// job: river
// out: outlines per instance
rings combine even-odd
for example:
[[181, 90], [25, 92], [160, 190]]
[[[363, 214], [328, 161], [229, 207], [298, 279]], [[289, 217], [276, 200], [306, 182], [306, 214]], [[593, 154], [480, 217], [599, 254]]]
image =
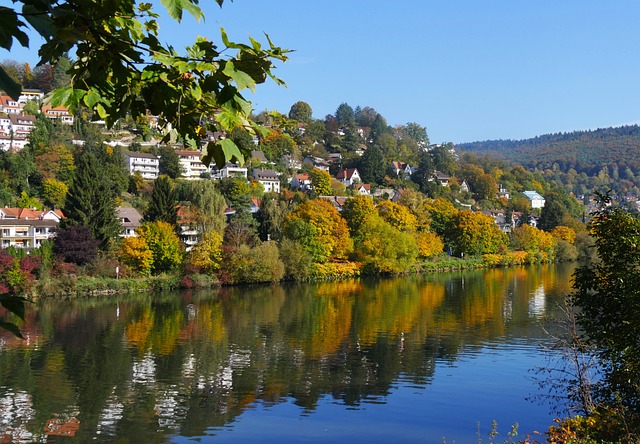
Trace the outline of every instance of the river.
[[549, 340], [541, 325], [558, 314], [557, 305], [569, 291], [573, 265], [553, 265], [322, 283], [229, 288], [206, 292], [138, 295], [70, 301], [50, 300], [29, 307], [23, 342], [0, 331], [0, 442], [235, 443], [239, 442], [460, 443], [488, 442], [493, 420], [497, 422], [498, 442], [503, 442], [514, 424], [519, 423], [519, 438], [535, 431], [544, 432], [555, 416], [549, 404], [539, 402], [536, 369], [547, 364]]

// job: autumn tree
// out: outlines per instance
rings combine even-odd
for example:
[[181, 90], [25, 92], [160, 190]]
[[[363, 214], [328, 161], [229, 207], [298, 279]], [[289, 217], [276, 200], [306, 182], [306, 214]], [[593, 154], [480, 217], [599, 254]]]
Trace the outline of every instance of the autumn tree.
[[309, 172], [309, 176], [311, 180], [311, 184], [313, 192], [317, 196], [328, 196], [332, 195], [332, 179], [331, 175], [326, 171], [315, 168]]
[[302, 244], [316, 262], [323, 262], [329, 260], [341, 260], [346, 259], [353, 249], [353, 242], [349, 234], [349, 230], [345, 221], [338, 212], [328, 201], [321, 199], [313, 199], [302, 203], [290, 214], [285, 219], [284, 235], [289, 238]]
[[144, 222], [136, 231], [137, 236], [143, 241], [146, 248], [150, 250], [152, 254], [152, 260], [151, 271], [155, 273], [165, 272], [169, 272], [176, 269], [182, 262], [183, 252], [183, 246], [180, 240], [176, 234], [173, 226], [166, 222], [162, 221]]
[[65, 200], [69, 189], [65, 183], [55, 179], [44, 179], [42, 186], [42, 195], [46, 202], [47, 203], [54, 208], [60, 208], [64, 207]]
[[359, 229], [357, 234], [354, 238], [354, 255], [357, 261], [363, 264], [364, 272], [373, 273], [400, 273], [409, 271], [414, 264], [418, 255], [418, 249], [412, 235], [402, 231], [387, 222], [377, 215], [365, 219]]
[[490, 253], [496, 253], [506, 249], [508, 242], [506, 234], [502, 232], [495, 222], [492, 217], [479, 213], [475, 213], [468, 210], [464, 210], [457, 213], [449, 230], [448, 241], [452, 247], [454, 254], [463, 254], [474, 255]]
[[187, 254], [187, 262], [194, 267], [204, 272], [211, 274], [215, 273], [220, 268], [220, 264], [222, 260], [222, 246], [223, 238], [219, 232], [211, 230], [203, 234], [201, 241]]
[[199, 211], [198, 229], [203, 233], [212, 230], [223, 233], [226, 221], [225, 211], [227, 206], [225, 199], [219, 189], [213, 181], [201, 180], [196, 181], [186, 181], [180, 184], [177, 190], [178, 200], [189, 202]]
[[362, 225], [367, 219], [378, 215], [378, 212], [371, 198], [366, 196], [356, 196], [345, 201], [341, 214], [346, 221], [352, 237], [357, 235]]
[[412, 232], [416, 230], [417, 226], [417, 219], [407, 207], [389, 200], [386, 200], [379, 203], [377, 207], [377, 210], [380, 217], [392, 226], [404, 232]]

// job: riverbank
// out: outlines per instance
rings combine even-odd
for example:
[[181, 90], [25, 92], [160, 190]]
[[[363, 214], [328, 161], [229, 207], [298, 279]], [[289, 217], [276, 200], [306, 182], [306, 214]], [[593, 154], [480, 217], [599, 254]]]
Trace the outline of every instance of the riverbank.
[[[27, 299], [34, 300], [50, 298], [102, 297], [116, 294], [161, 291], [167, 290], [216, 288], [221, 286], [217, 278], [213, 276], [200, 274], [164, 274], [147, 277], [96, 277], [80, 273], [37, 280], [29, 290]], [[417, 264], [404, 274], [434, 273], [476, 269], [503, 267], [541, 263], [539, 257], [529, 255], [528, 261], [526, 255], [519, 255], [520, 260], [512, 260], [509, 255], [487, 255], [481, 257], [458, 258], [445, 255]], [[359, 264], [352, 262], [317, 264], [314, 271], [305, 281], [331, 281], [357, 278], [363, 275]], [[242, 282], [234, 285], [257, 284], [270, 282]]]

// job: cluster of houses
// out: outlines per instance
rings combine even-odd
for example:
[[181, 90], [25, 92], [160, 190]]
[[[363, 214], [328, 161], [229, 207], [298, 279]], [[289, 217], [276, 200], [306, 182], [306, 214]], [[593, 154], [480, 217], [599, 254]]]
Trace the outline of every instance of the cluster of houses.
[[[24, 108], [29, 101], [36, 101], [40, 104], [44, 98], [44, 94], [39, 90], [32, 90], [24, 89], [18, 99], [14, 100], [10, 97], [0, 93], [0, 149], [18, 151], [25, 147], [28, 142], [28, 136], [32, 129], [35, 122], [35, 116], [24, 114]], [[42, 107], [41, 112], [48, 118], [67, 124], [72, 124], [74, 119], [67, 108], [61, 106], [57, 107], [52, 107], [47, 104]]]

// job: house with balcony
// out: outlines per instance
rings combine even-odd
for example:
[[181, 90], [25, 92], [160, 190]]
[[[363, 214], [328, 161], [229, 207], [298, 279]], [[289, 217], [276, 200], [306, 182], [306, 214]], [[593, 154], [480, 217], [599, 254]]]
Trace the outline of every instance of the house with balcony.
[[226, 178], [240, 177], [246, 179], [247, 179], [248, 175], [248, 169], [245, 167], [241, 167], [239, 163], [235, 163], [227, 162], [224, 167], [220, 169], [214, 164], [211, 165], [211, 178], [215, 180], [220, 180]]
[[44, 241], [53, 238], [55, 231], [63, 214], [59, 210], [41, 211], [32, 209], [18, 208], [0, 208], [0, 244], [1, 248], [13, 247], [28, 250], [35, 249], [40, 247]]
[[69, 108], [62, 106], [52, 107], [48, 104], [45, 104], [42, 108], [42, 112], [45, 116], [51, 120], [60, 122], [65, 124], [72, 125], [74, 121], [74, 117], [69, 113]]
[[198, 151], [180, 150], [175, 151], [179, 158], [179, 162], [182, 169], [182, 178], [189, 180], [200, 180], [204, 174], [209, 173], [209, 168], [201, 161], [202, 153]]
[[140, 152], [131, 152], [127, 151], [123, 153], [131, 176], [132, 174], [139, 173], [143, 179], [154, 180], [158, 178], [159, 174], [159, 158], [153, 154]]

